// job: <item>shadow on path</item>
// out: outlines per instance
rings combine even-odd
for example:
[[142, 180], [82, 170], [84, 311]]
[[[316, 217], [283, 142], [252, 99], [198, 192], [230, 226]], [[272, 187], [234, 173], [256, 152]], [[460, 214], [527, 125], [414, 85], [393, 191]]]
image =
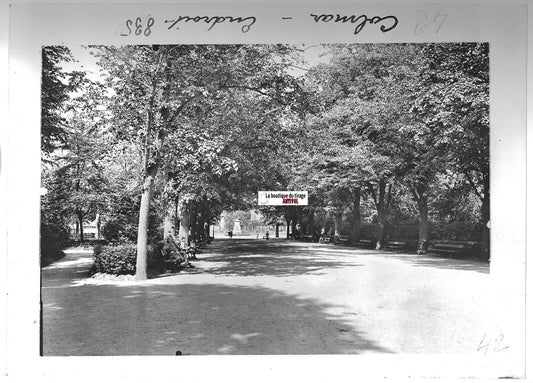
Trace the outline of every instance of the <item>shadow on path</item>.
[[422, 256], [410, 253], [399, 253], [356, 248], [345, 246], [325, 245], [321, 244], [282, 240], [235, 240], [214, 241], [212, 245], [207, 249], [208, 261], [222, 264], [209, 272], [219, 275], [239, 275], [243, 276], [260, 275], [268, 275], [283, 276], [309, 274], [327, 274], [327, 269], [345, 267], [366, 266], [363, 259], [356, 256], [365, 256], [394, 259], [416, 267], [430, 267], [453, 270], [473, 271], [489, 275], [490, 268], [488, 263], [474, 260], [460, 260], [426, 255]]
[[327, 310], [332, 307], [311, 299], [303, 299], [268, 288], [215, 284], [172, 284], [135, 286], [89, 285], [74, 287], [51, 287], [43, 289], [44, 307], [44, 330], [43, 345], [44, 355], [173, 355], [178, 349], [185, 354], [348, 354], [389, 352], [366, 338], [353, 324], [356, 312], [350, 320], [329, 314]]
[[485, 274], [489, 274], [490, 270], [490, 264], [486, 262], [471, 260], [454, 259], [427, 255], [405, 254], [399, 253], [379, 252], [379, 255], [385, 258], [389, 258], [399, 260], [408, 263], [413, 266], [418, 267], [429, 267], [452, 270], [473, 271]]
[[[367, 327], [369, 305], [354, 305], [348, 302], [334, 305], [327, 301], [292, 294], [293, 290], [280, 290], [263, 284], [259, 287], [252, 278], [214, 278], [224, 276], [264, 276], [279, 277], [310, 274], [314, 277], [329, 273], [330, 269], [357, 267], [364, 275], [366, 268], [359, 267], [373, 264], [373, 269], [385, 267], [386, 259], [391, 259], [390, 272], [395, 273], [397, 261], [416, 267], [430, 267], [488, 273], [489, 268], [486, 263], [357, 249], [340, 246], [313, 244], [288, 241], [227, 240], [215, 241], [199, 256], [198, 269], [182, 271], [179, 275], [163, 276], [141, 283], [122, 283], [101, 281], [97, 284], [88, 283], [88, 270], [92, 262], [91, 253], [69, 253], [64, 259], [42, 269], [43, 327], [43, 355], [174, 355], [177, 350], [187, 354], [205, 355], [322, 354], [391, 353], [390, 349], [381, 347], [376, 337], [367, 335], [362, 329]], [[381, 261], [371, 263], [371, 257]], [[181, 278], [181, 273], [188, 274], [186, 278]]]
[[92, 251], [81, 251], [77, 252], [71, 251], [67, 251], [65, 257], [47, 266], [41, 268], [41, 273], [43, 286], [58, 286], [69, 285], [78, 280], [89, 277], [89, 270], [93, 262], [93, 256]]
[[208, 272], [216, 275], [261, 276], [267, 275], [274, 276], [283, 276], [313, 274], [317, 275], [326, 274], [328, 269], [345, 267], [364, 266], [360, 264], [356, 264], [353, 259], [343, 259], [329, 249], [321, 246], [287, 241], [234, 240], [222, 242], [216, 242], [208, 249], [206, 261], [217, 266]]

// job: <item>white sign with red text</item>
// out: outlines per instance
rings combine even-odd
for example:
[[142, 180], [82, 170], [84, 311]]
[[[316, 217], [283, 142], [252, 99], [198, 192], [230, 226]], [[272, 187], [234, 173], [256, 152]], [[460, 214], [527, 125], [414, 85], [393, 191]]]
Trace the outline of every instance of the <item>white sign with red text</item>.
[[258, 206], [283, 206], [287, 205], [304, 206], [308, 205], [308, 191], [258, 191]]

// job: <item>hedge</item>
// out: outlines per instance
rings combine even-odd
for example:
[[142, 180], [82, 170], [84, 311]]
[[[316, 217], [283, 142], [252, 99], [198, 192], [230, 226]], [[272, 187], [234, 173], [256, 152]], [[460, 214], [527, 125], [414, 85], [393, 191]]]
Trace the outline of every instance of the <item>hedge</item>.
[[[94, 261], [92, 272], [97, 273], [101, 273], [117, 275], [131, 275], [135, 274], [136, 268], [136, 262], [137, 248], [136, 244], [121, 244], [123, 245], [111, 246], [103, 246], [99, 245], [95, 246], [93, 255]], [[162, 262], [161, 259], [160, 251], [156, 251], [161, 247], [158, 243], [156, 246], [148, 246], [148, 256], [147, 262], [149, 267], [153, 266], [157, 266]]]
[[41, 267], [46, 266], [60, 259], [65, 255], [62, 250], [66, 248], [68, 243], [69, 238], [67, 229], [59, 224], [53, 223], [41, 222], [40, 231], [40, 253]]

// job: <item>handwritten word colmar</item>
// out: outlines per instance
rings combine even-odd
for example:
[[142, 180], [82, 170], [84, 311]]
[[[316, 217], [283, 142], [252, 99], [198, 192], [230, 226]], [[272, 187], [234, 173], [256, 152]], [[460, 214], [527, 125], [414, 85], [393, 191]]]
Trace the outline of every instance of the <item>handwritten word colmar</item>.
[[354, 34], [358, 34], [367, 24], [376, 24], [383, 23], [380, 26], [380, 30], [384, 33], [390, 31], [396, 27], [398, 23], [397, 17], [392, 15], [384, 16], [377, 16], [369, 17], [365, 15], [355, 16], [357, 15], [346, 16], [342, 16], [338, 14], [335, 15], [331, 14], [310, 14], [316, 24], [320, 22], [327, 23], [331, 22], [336, 23], [348, 23], [355, 24]]
[[210, 26], [206, 31], [210, 31], [218, 24], [229, 23], [233, 23], [242, 24], [241, 29], [242, 33], [247, 33], [256, 21], [256, 17], [252, 16], [243, 17], [223, 16], [178, 16], [178, 18], [171, 20], [165, 20], [165, 24], [170, 24], [167, 29], [169, 30], [174, 28], [179, 29], [179, 23], [187, 23], [191, 22], [196, 23], [204, 23]]

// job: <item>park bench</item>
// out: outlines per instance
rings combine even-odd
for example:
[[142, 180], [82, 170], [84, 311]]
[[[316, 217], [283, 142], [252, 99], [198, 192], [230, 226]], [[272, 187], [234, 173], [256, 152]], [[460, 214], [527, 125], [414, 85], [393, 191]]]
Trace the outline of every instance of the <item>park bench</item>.
[[207, 239], [200, 239], [202, 240], [195, 241], [195, 243], [194, 247], [198, 249], [206, 248], [208, 244], [209, 243]]
[[374, 247], [374, 243], [372, 239], [361, 239], [353, 244], [356, 246], [359, 247], [371, 248]]
[[408, 240], [390, 239], [386, 239], [384, 245], [385, 249], [390, 250], [402, 250], [400, 251], [416, 250], [418, 245], [418, 241], [414, 240]]
[[198, 247], [193, 244], [194, 245], [186, 245], [182, 248], [181, 243], [178, 243], [178, 247], [180, 254], [181, 254], [187, 257], [187, 259], [196, 259], [196, 253], [200, 251], [199, 250]]
[[428, 251], [429, 253], [446, 254], [451, 258], [455, 255], [460, 256], [471, 255], [475, 255], [479, 252], [481, 247], [479, 242], [459, 241], [435, 241], [429, 246]]
[[196, 254], [201, 253], [201, 249], [202, 249], [206, 248], [208, 244], [212, 242], [213, 238], [209, 236], [208, 237], [204, 237], [199, 239], [199, 240], [192, 242], [194, 243], [190, 246], [194, 251], [194, 259]]
[[[195, 258], [195, 252], [193, 247], [189, 247], [186, 249], [181, 248], [179, 244], [174, 243], [170, 247], [162, 246], [160, 252], [162, 256], [163, 270], [167, 270], [169, 269], [175, 272], [177, 272], [183, 263], [187, 264], [189, 259]], [[191, 268], [193, 266], [189, 264]]]
[[320, 237], [319, 242], [319, 243], [323, 244], [327, 244], [331, 243], [331, 238], [328, 236], [322, 236], [324, 237]]
[[170, 269], [171, 271], [178, 272], [178, 271], [180, 267], [183, 262], [183, 260], [177, 258], [167, 253], [163, 250], [161, 250], [161, 253], [163, 257], [163, 269], [165, 270]]
[[350, 238], [349, 237], [339, 236], [335, 241], [336, 244], [340, 244], [345, 245], [349, 244], [350, 240]]
[[386, 241], [385, 243], [385, 247], [386, 249], [399, 250], [405, 250], [407, 245], [405, 241]]
[[302, 235], [304, 236], [300, 236], [299, 240], [305, 242], [312, 242], [313, 240], [313, 236], [309, 235]]

